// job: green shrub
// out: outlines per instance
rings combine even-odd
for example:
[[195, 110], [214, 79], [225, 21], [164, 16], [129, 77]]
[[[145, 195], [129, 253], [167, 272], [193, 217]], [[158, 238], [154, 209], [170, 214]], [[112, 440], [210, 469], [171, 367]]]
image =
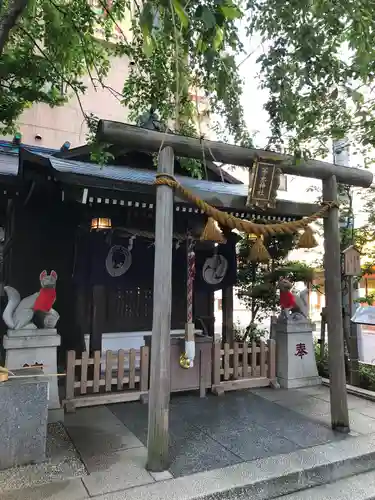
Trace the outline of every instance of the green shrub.
[[314, 340], [314, 346], [315, 356], [317, 364], [318, 372], [320, 376], [325, 378], [329, 378], [328, 357], [328, 348], [327, 343], [324, 348], [323, 356], [321, 355], [321, 351], [320, 344], [315, 338]]
[[235, 341], [242, 342], [251, 342], [255, 341], [255, 342], [259, 343], [260, 339], [264, 337], [264, 338], [268, 338], [268, 333], [265, 329], [254, 323], [250, 323], [247, 327], [242, 327], [239, 321], [233, 324], [234, 331], [234, 335]]
[[360, 377], [360, 387], [364, 389], [369, 389], [367, 390], [375, 391], [375, 366], [360, 363], [359, 367]]
[[[375, 366], [366, 364], [360, 363], [359, 367], [360, 377], [360, 387], [368, 390], [375, 391]], [[318, 372], [320, 376], [325, 378], [329, 378], [328, 355], [328, 346], [326, 343], [324, 350], [323, 356], [321, 356], [320, 345], [318, 341], [314, 339], [314, 347], [316, 360], [317, 364]], [[349, 374], [347, 359], [346, 361], [346, 374]]]

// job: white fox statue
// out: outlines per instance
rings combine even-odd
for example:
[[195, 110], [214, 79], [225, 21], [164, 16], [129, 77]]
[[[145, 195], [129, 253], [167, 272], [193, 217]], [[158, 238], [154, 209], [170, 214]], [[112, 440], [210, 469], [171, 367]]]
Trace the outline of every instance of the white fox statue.
[[289, 281], [285, 278], [280, 278], [278, 285], [280, 292], [280, 303], [282, 310], [279, 317], [294, 320], [299, 320], [308, 319], [308, 288], [306, 288], [300, 292], [296, 293], [292, 291], [293, 283]]
[[[54, 329], [60, 317], [56, 310], [49, 306], [49, 303], [54, 302], [56, 294], [54, 290], [56, 285], [57, 275], [53, 270], [49, 276], [45, 270], [40, 274], [41, 290], [21, 300], [19, 292], [14, 288], [10, 286], [3, 287], [8, 297], [8, 302], [3, 313], [3, 319], [5, 323], [10, 330], [29, 329]], [[47, 292], [51, 297], [46, 308], [42, 311], [38, 305], [41, 301], [46, 302], [43, 296]]]

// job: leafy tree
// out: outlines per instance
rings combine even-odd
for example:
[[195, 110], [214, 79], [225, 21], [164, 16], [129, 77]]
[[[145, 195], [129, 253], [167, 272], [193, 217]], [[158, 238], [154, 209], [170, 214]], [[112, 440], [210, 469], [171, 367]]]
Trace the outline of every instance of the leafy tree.
[[262, 85], [269, 90], [269, 99], [266, 106], [269, 113], [273, 136], [271, 141], [274, 145], [285, 146], [300, 150], [305, 146], [311, 146], [311, 141], [315, 140], [316, 152], [327, 152], [327, 144], [330, 138], [341, 138], [348, 134], [363, 147], [365, 154], [375, 143], [374, 115], [375, 103], [373, 94], [375, 52], [372, 31], [375, 19], [372, 4], [367, 0], [357, 2], [350, 0], [344, 4], [333, 0], [317, 0], [296, 2], [292, 0], [250, 0], [248, 6], [250, 17], [249, 34], [260, 32], [266, 44], [265, 53], [260, 57]]
[[[108, 17], [98, 14], [86, 0], [73, 0], [69, 2], [58, 0], [4, 0], [0, 5], [0, 132], [6, 134], [14, 131], [16, 122], [21, 113], [34, 103], [43, 102], [52, 106], [61, 105], [72, 95], [79, 97], [86, 90], [81, 81], [84, 74], [94, 75], [98, 83], [103, 80], [109, 69], [109, 57], [115, 50], [109, 45], [99, 41], [96, 35], [97, 30], [101, 29], [104, 42], [110, 40], [112, 22]], [[111, 11], [115, 20], [121, 20], [124, 15], [124, 0], [114, 0]]]
[[[88, 73], [95, 84], [104, 86], [111, 55], [127, 56], [131, 63], [130, 74], [124, 83], [123, 93], [117, 96], [130, 110], [130, 117], [134, 121], [151, 108], [156, 110], [162, 122], [183, 134], [196, 135], [197, 110], [189, 95], [193, 88], [203, 91], [209, 100], [212, 112], [217, 113], [224, 119], [226, 131], [237, 143], [250, 144], [250, 138], [246, 131], [240, 100], [242, 86], [235, 60], [236, 55], [243, 50], [237, 34], [236, 21], [243, 16], [242, 10], [231, 0], [192, 0], [188, 2], [181, 0], [146, 1], [114, 0], [109, 4], [106, 0], [99, 0], [95, 8], [86, 0], [4, 0], [0, 12], [0, 49], [3, 53], [0, 63], [0, 113], [1, 133], [13, 132], [17, 119], [23, 110], [36, 102], [44, 102], [53, 106], [63, 104], [72, 93], [78, 98], [85, 90], [81, 82], [83, 73]], [[121, 21], [132, 12], [130, 36], [122, 31]], [[95, 128], [96, 117], [86, 115], [82, 110], [91, 129]], [[114, 28], [118, 35], [115, 45], [110, 43]], [[102, 32], [102, 40], [97, 39], [97, 30]], [[60, 92], [63, 86], [68, 93]]]
[[[144, 5], [139, 23], [143, 54], [156, 54], [160, 45], [159, 35], [163, 41], [162, 48], [165, 61], [164, 76], [169, 98], [157, 102], [169, 102], [175, 111], [184, 106], [184, 96], [190, 86], [204, 89], [210, 98], [213, 111], [224, 117], [226, 132], [239, 142], [247, 139], [240, 106], [241, 86], [235, 60], [245, 50], [238, 37], [238, 19], [247, 26], [249, 36], [261, 34], [264, 53], [259, 57], [261, 85], [268, 90], [269, 96], [266, 106], [269, 115], [272, 133], [268, 146], [289, 150], [298, 155], [309, 152], [316, 154], [327, 153], [327, 145], [332, 138], [342, 138], [348, 134], [360, 146], [367, 157], [375, 143], [375, 100], [373, 95], [375, 74], [373, 41], [374, 11], [370, 0], [358, 2], [351, 0], [343, 4], [334, 0], [314, 0], [297, 2], [293, 0], [205, 0], [166, 0], [162, 1], [148, 0]], [[129, 92], [134, 100], [138, 92]]]
[[[355, 281], [359, 284], [363, 276], [367, 274], [373, 274], [375, 265], [375, 248], [374, 244], [375, 238], [375, 219], [374, 204], [375, 190], [371, 188], [361, 193], [363, 205], [361, 210], [367, 215], [367, 221], [360, 227], [354, 229], [352, 233], [352, 241], [361, 254], [361, 275]], [[355, 302], [362, 303], [366, 303], [371, 306], [375, 300], [374, 292], [365, 289], [365, 296], [357, 298]]]
[[237, 278], [238, 296], [244, 303], [247, 307], [251, 314], [250, 324], [247, 330], [251, 331], [258, 322], [274, 314], [279, 310], [279, 302], [277, 286], [277, 281], [282, 277], [288, 276], [292, 281], [297, 282], [302, 281], [311, 282], [313, 278], [313, 269], [304, 263], [287, 260], [288, 253], [296, 246], [296, 239], [295, 235], [284, 234], [275, 236], [265, 237], [264, 243], [272, 259], [267, 262], [253, 262], [249, 260], [249, 254], [254, 241], [249, 238], [243, 238], [239, 245], [238, 274]]
[[[332, 0], [285, 0], [144, 0], [113, 0], [110, 5], [104, 0], [97, 0], [102, 12], [98, 12], [85, 0], [3, 0], [0, 12], [0, 52], [3, 56], [0, 65], [0, 120], [6, 128], [11, 128], [22, 110], [34, 102], [46, 102], [52, 105], [60, 104], [64, 100], [58, 91], [63, 81], [75, 95], [84, 91], [80, 82], [82, 74], [88, 71], [101, 85], [108, 68], [108, 56], [113, 52], [127, 55], [133, 63], [130, 76], [124, 84], [123, 95], [118, 97], [131, 109], [133, 119], [153, 107], [164, 122], [174, 121], [174, 128], [183, 133], [192, 133], [196, 113], [189, 97], [190, 88], [202, 89], [210, 101], [211, 111], [224, 119], [225, 133], [239, 143], [249, 144], [240, 101], [242, 90], [236, 59], [245, 49], [238, 36], [238, 21], [247, 26], [249, 36], [261, 33], [264, 51], [259, 59], [261, 85], [270, 92], [266, 108], [269, 114], [272, 131], [269, 146], [291, 150], [299, 154], [308, 149], [315, 153], [325, 151], [329, 139], [343, 137], [348, 134], [368, 153], [375, 144], [374, 53], [373, 39], [374, 11], [370, 0], [339, 2]], [[115, 48], [99, 43], [93, 34], [99, 25], [108, 43], [113, 26], [121, 35]], [[133, 12], [130, 38], [120, 31], [119, 23], [129, 12]]]

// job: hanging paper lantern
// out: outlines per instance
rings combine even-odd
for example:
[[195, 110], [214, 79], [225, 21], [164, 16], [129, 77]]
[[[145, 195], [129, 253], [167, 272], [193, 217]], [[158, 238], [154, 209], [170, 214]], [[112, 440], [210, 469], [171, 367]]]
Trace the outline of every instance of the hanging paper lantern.
[[109, 218], [93, 218], [91, 221], [91, 230], [110, 230], [112, 227], [111, 219]]

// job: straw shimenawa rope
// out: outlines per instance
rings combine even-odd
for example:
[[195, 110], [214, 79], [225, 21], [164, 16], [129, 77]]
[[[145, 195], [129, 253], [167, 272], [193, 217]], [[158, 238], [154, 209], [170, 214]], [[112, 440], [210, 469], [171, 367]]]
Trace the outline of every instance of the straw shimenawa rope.
[[[260, 224], [238, 218], [232, 215], [217, 209], [211, 206], [196, 196], [191, 192], [183, 187], [173, 176], [162, 173], [156, 174], [155, 185], [165, 185], [177, 191], [186, 199], [194, 204], [207, 215], [213, 219], [219, 224], [226, 227], [250, 234], [254, 234], [258, 236], [270, 236], [278, 234], [293, 234], [302, 229], [306, 230], [307, 226], [318, 219], [331, 208], [337, 207], [337, 203], [333, 202], [323, 202], [322, 207], [319, 211], [312, 215], [299, 220], [287, 222], [271, 224]], [[313, 236], [310, 227], [307, 236]]]

